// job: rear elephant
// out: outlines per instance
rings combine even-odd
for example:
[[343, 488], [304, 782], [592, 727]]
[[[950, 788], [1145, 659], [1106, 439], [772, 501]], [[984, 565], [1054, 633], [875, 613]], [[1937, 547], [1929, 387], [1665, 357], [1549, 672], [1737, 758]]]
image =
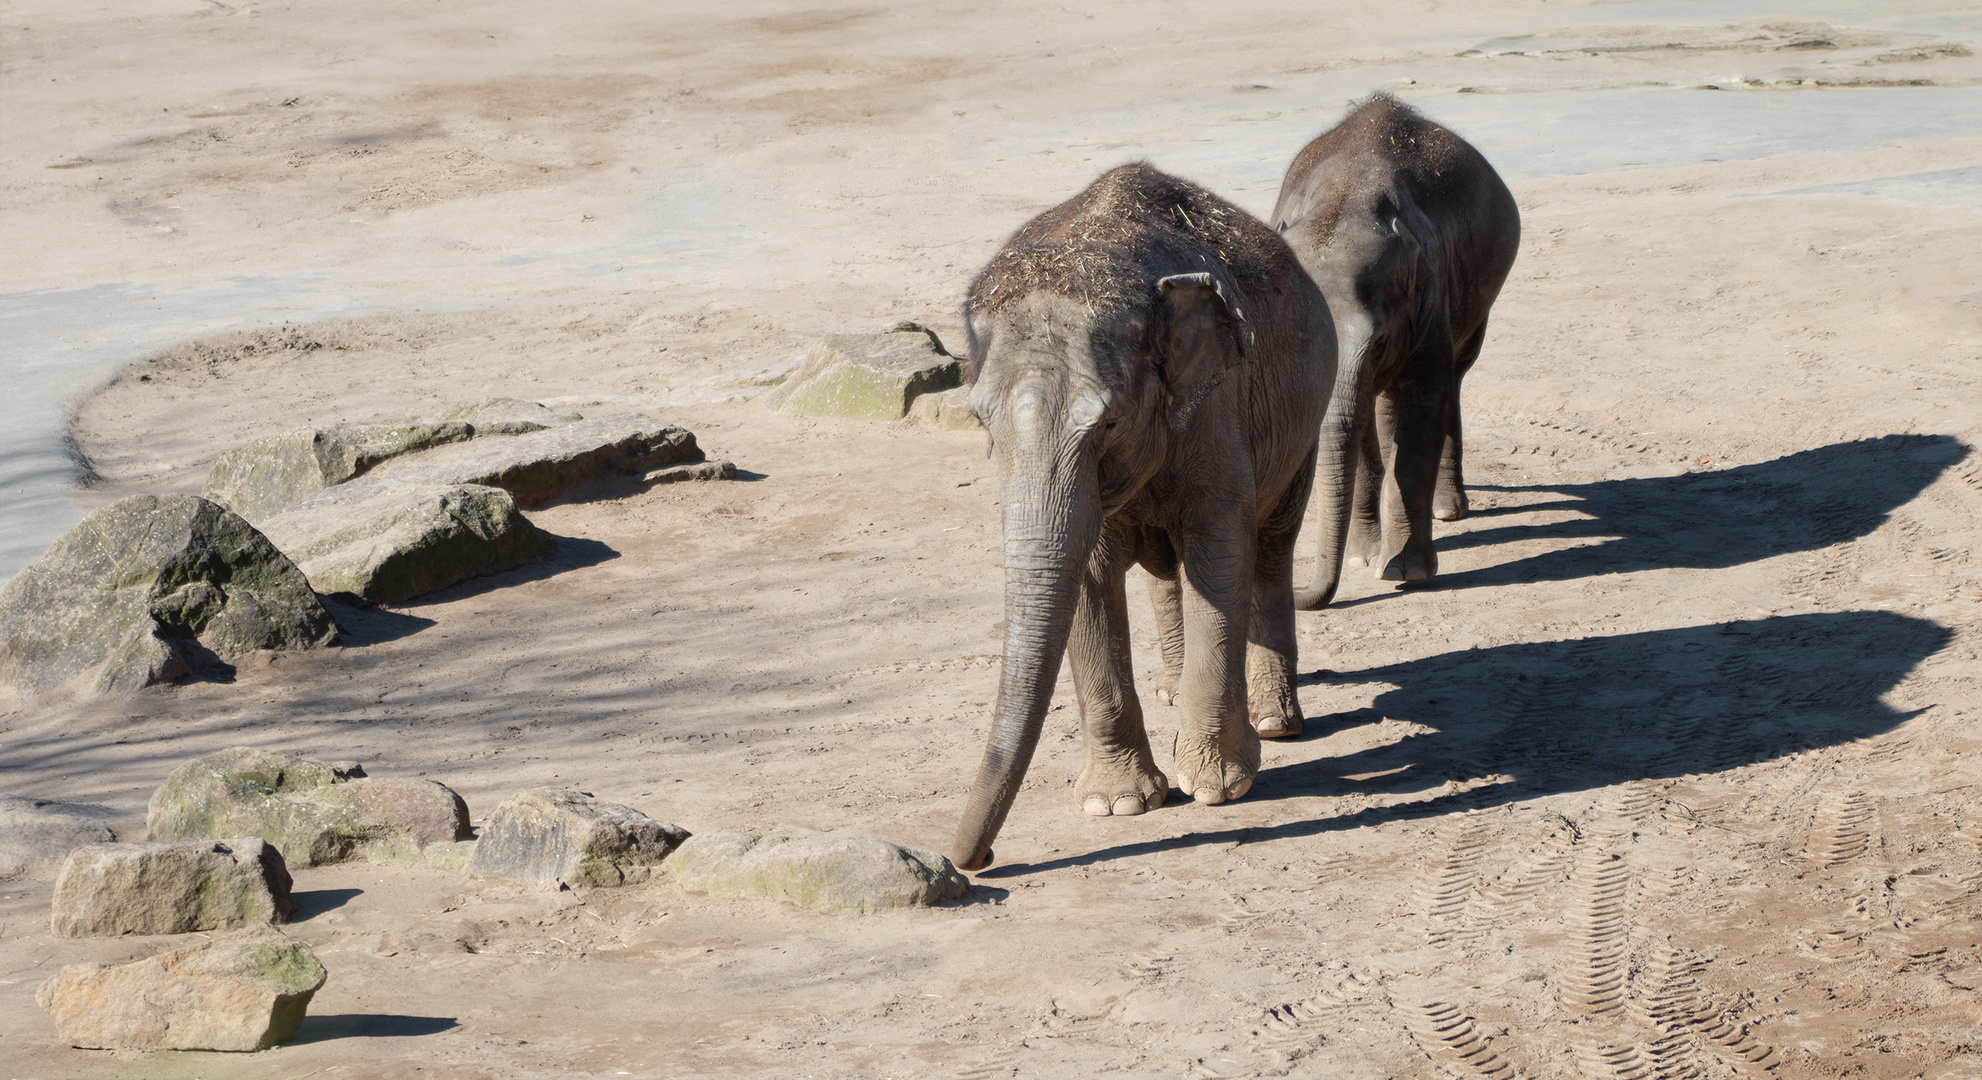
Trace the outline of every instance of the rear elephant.
[[1466, 517], [1459, 398], [1460, 383], [1479, 355], [1490, 309], [1514, 262], [1520, 236], [1519, 210], [1504, 183], [1474, 147], [1387, 95], [1378, 94], [1300, 151], [1285, 176], [1272, 219], [1326, 298], [1335, 319], [1341, 368], [1322, 424], [1314, 496], [1318, 509], [1318, 555], [1312, 582], [1296, 592], [1296, 607], [1316, 610], [1334, 598], [1343, 565], [1372, 567], [1384, 581], [1422, 581], [1438, 571], [1430, 521]]

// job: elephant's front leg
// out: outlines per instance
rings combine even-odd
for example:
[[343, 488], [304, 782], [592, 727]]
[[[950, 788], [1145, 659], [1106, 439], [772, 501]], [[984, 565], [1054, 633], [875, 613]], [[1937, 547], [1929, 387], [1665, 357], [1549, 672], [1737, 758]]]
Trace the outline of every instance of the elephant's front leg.
[[1175, 747], [1175, 766], [1180, 790], [1203, 804], [1216, 804], [1248, 793], [1260, 765], [1260, 740], [1248, 717], [1245, 674], [1255, 538], [1250, 508], [1221, 508], [1209, 498], [1187, 517], [1187, 534], [1179, 539], [1181, 592], [1185, 645], [1180, 697], [1183, 715]]
[[1082, 581], [1068, 648], [1081, 714], [1086, 762], [1075, 792], [1086, 813], [1097, 816], [1136, 816], [1163, 804], [1168, 793], [1168, 780], [1156, 767], [1133, 686], [1124, 577], [1134, 552], [1130, 537], [1120, 529], [1106, 529]]

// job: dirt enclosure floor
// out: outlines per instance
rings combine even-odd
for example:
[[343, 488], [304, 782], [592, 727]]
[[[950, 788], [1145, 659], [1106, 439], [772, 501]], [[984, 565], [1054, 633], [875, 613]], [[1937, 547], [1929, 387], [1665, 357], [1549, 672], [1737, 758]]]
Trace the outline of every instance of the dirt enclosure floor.
[[[1063, 685], [1028, 783], [967, 903], [853, 918], [647, 887], [558, 894], [360, 863], [299, 871], [296, 924], [331, 973], [297, 1042], [257, 1055], [98, 1053], [65, 1047], [32, 991], [61, 964], [148, 956], [165, 940], [50, 938], [47, 882], [0, 882], [0, 1077], [593, 1077], [1982, 1077], [1982, 560], [1982, 203], [1852, 186], [1973, 171], [1982, 136], [1911, 125], [1915, 98], [1977, 83], [1975, 12], [1948, 5], [1786, 19], [1765, 5], [1466, 4], [1311, 5], [727, 6], [314, 4], [10, 5], [0, 47], [13, 154], [1, 165], [15, 290], [130, 279], [184, 290], [222, 279], [348, 296], [357, 317], [224, 335], [169, 348], [80, 401], [71, 432], [103, 480], [80, 501], [198, 488], [217, 453], [282, 428], [507, 396], [639, 408], [689, 427], [744, 478], [562, 502], [530, 513], [563, 542], [556, 561], [383, 610], [343, 610], [344, 647], [243, 660], [232, 676], [110, 701], [0, 699], [0, 789], [130, 810], [180, 761], [234, 744], [365, 762], [371, 773], [441, 779], [480, 817], [517, 790], [568, 784], [688, 827], [873, 836], [944, 849], [980, 755], [1000, 660], [999, 486], [981, 434], [777, 415], [737, 390], [817, 335], [918, 318], [953, 336], [962, 287], [1005, 234], [1109, 166], [1144, 154], [1265, 213], [1285, 162], [1356, 94], [1387, 86], [1465, 133], [1534, 129], [1499, 158], [1524, 213], [1523, 246], [1465, 398], [1473, 516], [1439, 530], [1440, 578], [1402, 591], [1354, 574], [1334, 607], [1299, 617], [1305, 738], [1269, 745], [1257, 786], [1240, 802], [1093, 820], [1070, 797], [1080, 758], [1072, 686]], [[1683, 117], [1728, 100], [1841, 111], [1806, 144], [1568, 164], [1570, 100], [1652, 102]], [[1176, 715], [1145, 692], [1157, 651], [1138, 600], [1136, 656], [1162, 766]], [[1893, 128], [1851, 142], [1845, 113], [1874, 94]]]

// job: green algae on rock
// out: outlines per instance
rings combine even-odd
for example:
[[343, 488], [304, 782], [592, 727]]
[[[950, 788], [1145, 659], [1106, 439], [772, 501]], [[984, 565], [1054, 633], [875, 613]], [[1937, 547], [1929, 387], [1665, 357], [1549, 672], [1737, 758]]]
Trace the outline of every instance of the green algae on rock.
[[903, 324], [902, 328], [887, 333], [831, 335], [814, 344], [794, 374], [766, 396], [766, 405], [783, 413], [866, 420], [897, 420], [904, 416], [917, 396], [961, 386], [963, 379], [963, 363], [943, 350], [935, 335], [914, 324]]
[[172, 840], [255, 835], [277, 846], [295, 866], [310, 866], [366, 856], [375, 845], [389, 845], [400, 852], [465, 839], [472, 834], [465, 802], [448, 786], [425, 779], [370, 779], [356, 765], [323, 763], [249, 748], [234, 748], [181, 764], [150, 797], [147, 824], [153, 839]]
[[82, 846], [71, 853], [57, 879], [51, 904], [51, 933], [71, 937], [182, 933], [284, 922], [293, 911], [291, 875], [279, 850], [257, 837], [236, 837], [223, 840], [132, 844], [104, 843]]
[[308, 496], [360, 476], [379, 463], [396, 456], [471, 438], [477, 429], [460, 419], [431, 421], [369, 422], [294, 431], [258, 439], [218, 458], [205, 484], [207, 496], [259, 524], [263, 519]]
[[945, 391], [922, 394], [914, 399], [911, 409], [913, 415], [930, 426], [952, 430], [982, 430], [982, 424], [971, 410], [968, 398], [969, 388], [960, 386]]
[[211, 501], [191, 496], [135, 496], [96, 511], [55, 542], [44, 557], [0, 589], [0, 679], [31, 695], [87, 674], [93, 694], [127, 693], [189, 673], [202, 647], [223, 658], [258, 650], [307, 648], [334, 642], [336, 626], [297, 567], [247, 521]]
[[818, 836], [795, 838], [720, 831], [700, 833], [683, 844], [668, 863], [671, 876], [685, 890], [721, 898], [775, 899], [827, 913], [865, 913], [897, 907], [932, 906], [968, 895], [969, 884], [944, 855], [900, 846], [874, 838]]
[[312, 997], [327, 981], [327, 972], [308, 947], [267, 926], [216, 935], [211, 942], [168, 952], [125, 965], [81, 964], [65, 967], [38, 989], [35, 1001], [55, 1018], [65, 1037], [73, 1046], [98, 1049], [255, 1051], [270, 1048], [296, 1035]]

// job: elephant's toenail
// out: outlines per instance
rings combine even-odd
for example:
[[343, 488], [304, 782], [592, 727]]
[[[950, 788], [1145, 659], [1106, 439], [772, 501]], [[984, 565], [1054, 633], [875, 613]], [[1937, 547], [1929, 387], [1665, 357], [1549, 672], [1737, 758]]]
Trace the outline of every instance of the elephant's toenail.
[[1092, 816], [1111, 816], [1111, 808], [1108, 800], [1100, 796], [1096, 795], [1087, 798], [1084, 802], [1083, 808], [1085, 813]]
[[1146, 807], [1141, 797], [1133, 795], [1124, 795], [1116, 798], [1112, 805], [1112, 811], [1115, 816], [1135, 816], [1144, 813]]

